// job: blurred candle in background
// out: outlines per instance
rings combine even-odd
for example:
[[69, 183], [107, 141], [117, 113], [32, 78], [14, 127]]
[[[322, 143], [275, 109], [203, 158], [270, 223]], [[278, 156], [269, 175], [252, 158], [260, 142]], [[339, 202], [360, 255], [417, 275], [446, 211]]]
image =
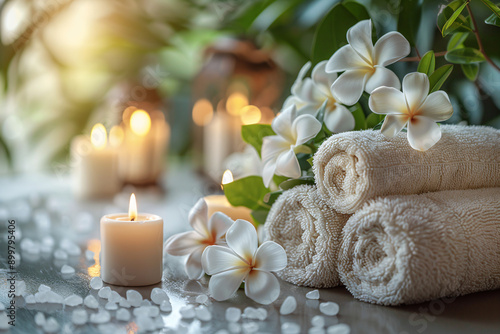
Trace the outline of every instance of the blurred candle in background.
[[118, 154], [117, 149], [108, 145], [107, 134], [105, 127], [99, 123], [93, 126], [90, 137], [84, 135], [75, 137], [71, 144], [72, 178], [73, 191], [76, 197], [83, 199], [88, 199], [113, 196], [120, 191], [122, 185], [118, 173]]

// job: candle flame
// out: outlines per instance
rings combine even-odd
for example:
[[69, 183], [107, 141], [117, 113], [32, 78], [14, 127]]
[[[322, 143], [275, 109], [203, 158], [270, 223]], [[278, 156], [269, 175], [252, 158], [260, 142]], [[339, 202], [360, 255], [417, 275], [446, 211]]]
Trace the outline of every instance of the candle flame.
[[124, 133], [122, 127], [118, 125], [114, 125], [111, 129], [109, 133], [109, 141], [111, 146], [114, 147], [119, 147], [123, 141], [124, 137]]
[[130, 198], [129, 207], [129, 213], [128, 211], [129, 219], [132, 221], [136, 220], [137, 216], [137, 205], [136, 198], [134, 193], [132, 193]]
[[221, 187], [223, 190], [223, 186], [226, 184], [233, 182], [233, 176], [232, 172], [229, 169], [224, 172], [222, 178]]
[[137, 110], [132, 113], [130, 120], [130, 125], [132, 132], [136, 134], [136, 135], [143, 136], [147, 134], [150, 130], [151, 126], [151, 119], [149, 115], [146, 111], [142, 110]]
[[106, 128], [100, 123], [98, 123], [93, 126], [91, 133], [90, 139], [93, 146], [97, 149], [103, 149], [106, 147], [107, 139], [107, 135]]
[[262, 115], [261, 110], [257, 107], [253, 105], [250, 105], [243, 107], [241, 113], [241, 117], [240, 115], [243, 124], [246, 125], [254, 124], [258, 123], [261, 119]]

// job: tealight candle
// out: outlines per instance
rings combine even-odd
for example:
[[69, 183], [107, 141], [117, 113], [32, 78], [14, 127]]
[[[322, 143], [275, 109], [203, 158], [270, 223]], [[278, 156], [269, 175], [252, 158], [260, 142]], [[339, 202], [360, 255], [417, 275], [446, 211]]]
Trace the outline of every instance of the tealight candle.
[[137, 213], [136, 195], [132, 194], [130, 200], [129, 213], [112, 214], [103, 216], [100, 222], [101, 244], [101, 277], [105, 283], [124, 286], [141, 286], [155, 284], [161, 281], [163, 268], [163, 219], [156, 215], [141, 213]]

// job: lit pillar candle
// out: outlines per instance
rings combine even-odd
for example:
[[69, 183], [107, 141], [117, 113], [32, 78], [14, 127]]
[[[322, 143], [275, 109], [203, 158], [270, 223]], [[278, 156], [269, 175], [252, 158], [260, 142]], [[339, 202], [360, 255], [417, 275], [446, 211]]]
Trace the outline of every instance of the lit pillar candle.
[[124, 286], [141, 286], [155, 284], [161, 281], [163, 268], [163, 219], [157, 215], [138, 213], [135, 195], [132, 194], [130, 200], [129, 213], [107, 215], [101, 218], [100, 226], [101, 240], [101, 277], [105, 283]]
[[92, 130], [90, 138], [87, 136], [77, 136], [71, 144], [72, 178], [74, 194], [79, 198], [86, 199], [112, 196], [121, 190], [121, 182], [118, 173], [118, 154], [116, 149], [108, 145], [106, 129], [102, 124], [96, 124]]

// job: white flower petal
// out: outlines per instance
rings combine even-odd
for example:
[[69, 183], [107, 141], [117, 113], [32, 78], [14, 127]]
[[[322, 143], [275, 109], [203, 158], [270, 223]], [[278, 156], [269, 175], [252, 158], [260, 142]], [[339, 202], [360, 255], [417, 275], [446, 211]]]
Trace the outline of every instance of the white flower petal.
[[297, 158], [293, 150], [291, 149], [279, 155], [276, 163], [276, 167], [275, 174], [292, 178], [300, 178], [301, 174], [300, 166]]
[[290, 145], [294, 144], [286, 140], [279, 136], [275, 135], [276, 136], [267, 136], [263, 138], [263, 143], [261, 153], [262, 161], [266, 162], [272, 159], [276, 159], [278, 155], [290, 149]]
[[203, 268], [208, 275], [212, 275], [229, 270], [245, 267], [248, 267], [248, 263], [246, 263], [237, 255], [230, 248], [222, 246], [210, 246], [205, 248], [202, 258], [202, 264]]
[[280, 291], [280, 286], [278, 281], [276, 277], [272, 274], [265, 271], [256, 270], [252, 270], [248, 275], [245, 281], [245, 292], [248, 297], [261, 304], [267, 305], [272, 303], [279, 297]]
[[166, 242], [165, 247], [165, 251], [169, 254], [175, 256], [182, 256], [190, 254], [196, 249], [201, 246], [201, 242], [203, 238], [201, 235], [194, 231], [187, 232], [176, 234], [170, 237]]
[[384, 122], [381, 128], [381, 133], [385, 135], [386, 137], [391, 138], [393, 137], [402, 130], [408, 121], [409, 117], [405, 115], [390, 114], [385, 117]]
[[299, 72], [299, 73], [294, 83], [291, 88], [291, 91], [293, 95], [295, 95], [295, 91], [298, 91], [299, 90], [301, 85], [304, 78], [311, 67], [312, 66], [311, 62], [307, 62], [306, 65], [305, 63]]
[[356, 52], [370, 64], [372, 60], [373, 49], [372, 37], [372, 23], [370, 19], [359, 22], [352, 27], [347, 31], [347, 41]]
[[314, 117], [310, 115], [302, 115], [297, 117], [293, 123], [292, 128], [292, 132], [295, 139], [294, 142], [295, 145], [301, 145], [313, 138], [318, 134], [321, 129], [321, 123]]
[[209, 282], [209, 291], [211, 295], [214, 299], [218, 301], [222, 301], [231, 298], [238, 289], [248, 273], [249, 269], [237, 269], [223, 272], [212, 276]]
[[208, 216], [208, 208], [205, 201], [202, 197], [193, 207], [190, 211], [188, 219], [190, 224], [194, 230], [204, 236], [208, 236], [208, 230], [207, 226]]
[[268, 271], [278, 271], [284, 269], [287, 265], [287, 256], [285, 251], [282, 246], [272, 241], [266, 241], [259, 247], [255, 255], [254, 260], [254, 268], [259, 270]]
[[257, 250], [258, 246], [258, 241], [257, 232], [253, 224], [249, 222], [244, 220], [238, 219], [228, 230], [226, 234], [226, 241], [229, 247], [237, 254], [244, 259], [249, 263], [251, 263], [254, 255]]
[[369, 106], [372, 112], [379, 114], [407, 114], [408, 112], [405, 98], [403, 93], [395, 88], [389, 87], [379, 87], [372, 92], [369, 99]]
[[365, 87], [365, 91], [370, 94], [377, 88], [382, 86], [391, 87], [395, 88], [399, 90], [401, 86], [399, 79], [395, 73], [388, 69], [383, 67], [375, 67], [375, 72], [367, 79]]
[[229, 227], [233, 224], [233, 220], [225, 214], [221, 212], [215, 212], [210, 219], [208, 223], [208, 228], [212, 237], [216, 241], [222, 237], [226, 232]]
[[350, 45], [345, 45], [336, 51], [328, 61], [324, 70], [328, 73], [336, 72], [340, 72], [348, 70], [359, 69], [367, 69], [371, 68], [369, 64], [358, 55]]
[[262, 172], [263, 182], [266, 187], [269, 187], [275, 173], [276, 167], [277, 157], [269, 160], [263, 164]]
[[291, 96], [287, 97], [283, 104], [282, 110], [283, 109], [285, 109], [294, 105], [298, 108], [306, 104], [293, 95], [289, 95]]
[[298, 108], [297, 113], [298, 116], [303, 115], [312, 115], [312, 116], [316, 115], [317, 112], [321, 105], [318, 106], [317, 104], [306, 104], [301, 107], [296, 107]]
[[339, 76], [339, 77], [333, 84], [331, 88], [332, 93], [336, 100], [346, 105], [353, 105], [358, 101], [362, 94], [364, 89], [365, 81], [367, 76], [367, 72], [363, 70], [348, 70]]
[[429, 80], [427, 75], [423, 73], [414, 72], [406, 75], [403, 80], [403, 92], [405, 96], [407, 104], [409, 109], [414, 111], [418, 110], [420, 106], [426, 98], [429, 92]]
[[282, 111], [272, 122], [271, 126], [275, 133], [288, 141], [293, 142], [294, 140], [291, 130], [293, 122], [296, 117], [296, 105], [291, 105]]
[[185, 270], [189, 278], [189, 279], [194, 280], [200, 279], [204, 274], [204, 273], [201, 261], [203, 251], [204, 251], [205, 247], [202, 246], [197, 249], [192, 253], [189, 256], [185, 264]]
[[328, 94], [331, 86], [338, 76], [336, 72], [332, 72], [326, 73], [326, 64], [329, 62], [325, 60], [318, 63], [314, 68], [311, 75], [312, 79], [318, 88], [324, 91], [325, 87]]
[[409, 43], [403, 35], [398, 32], [389, 32], [381, 37], [376, 43], [374, 47], [374, 61], [376, 65], [386, 66], [395, 62], [405, 57], [409, 54], [411, 49]]
[[421, 151], [426, 151], [439, 141], [441, 137], [441, 131], [439, 125], [429, 118], [422, 116], [414, 116], [408, 125], [408, 140], [412, 148]]
[[295, 97], [302, 101], [311, 103], [316, 101], [316, 91], [317, 89], [314, 83], [311, 78], [305, 78], [300, 86], [296, 86], [298, 87], [291, 93], [293, 93]]
[[326, 126], [330, 131], [334, 133], [338, 133], [353, 130], [355, 126], [355, 121], [354, 117], [350, 111], [344, 106], [339, 104], [335, 104], [335, 109], [326, 111], [324, 117], [324, 122]]
[[446, 92], [442, 91], [437, 91], [428, 95], [424, 102], [420, 107], [418, 114], [429, 118], [435, 121], [444, 121], [448, 119], [452, 116], [453, 112], [453, 108]]

